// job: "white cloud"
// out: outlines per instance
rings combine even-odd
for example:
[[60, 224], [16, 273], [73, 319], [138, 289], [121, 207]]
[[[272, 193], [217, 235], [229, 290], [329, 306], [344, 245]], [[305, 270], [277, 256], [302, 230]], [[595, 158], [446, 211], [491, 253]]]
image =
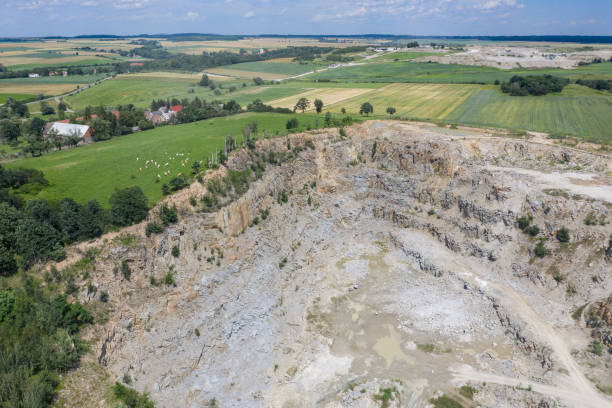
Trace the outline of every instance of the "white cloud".
[[134, 9], [138, 9], [143, 7], [150, 3], [150, 0], [116, 0], [113, 6], [118, 9], [127, 10]]
[[453, 16], [459, 11], [478, 10], [485, 12], [499, 9], [522, 8], [526, 5], [517, 3], [517, 0], [357, 0], [353, 1], [345, 0], [323, 8], [314, 16], [313, 21], [338, 20], [360, 18], [366, 16], [372, 16], [403, 17], [407, 18], [431, 15]]
[[193, 21], [199, 18], [199, 13], [194, 11], [188, 11], [186, 15], [183, 18], [183, 20], [189, 21]]
[[250, 18], [254, 16], [256, 14], [252, 11], [250, 11], [246, 12], [243, 16], [245, 18]]

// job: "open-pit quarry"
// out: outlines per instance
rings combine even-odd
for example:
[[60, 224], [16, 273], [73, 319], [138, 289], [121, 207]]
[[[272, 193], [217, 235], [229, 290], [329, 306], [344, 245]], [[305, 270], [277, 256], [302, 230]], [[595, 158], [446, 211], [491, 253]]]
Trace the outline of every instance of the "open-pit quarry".
[[[588, 152], [559, 144], [471, 129], [453, 129], [405, 122], [370, 121], [338, 131], [333, 129], [259, 141], [255, 149], [238, 151], [229, 158], [228, 169], [249, 169], [256, 157], [270, 157], [270, 152], [295, 152], [289, 160], [267, 164], [264, 173], [237, 199], [215, 211], [203, 212], [192, 202], [206, 193], [206, 183], [224, 168], [166, 200], [179, 208], [179, 221], [158, 235], [144, 236], [144, 224], [125, 230], [138, 238], [127, 242], [110, 238], [85, 245], [101, 248], [91, 280], [110, 295], [104, 320], [86, 334], [91, 344], [88, 359], [68, 380], [61, 397], [76, 406], [104, 406], [103, 395], [97, 393], [97, 382], [129, 381], [131, 387], [147, 392], [159, 407], [533, 407], [611, 407], [612, 365], [612, 238], [612, 160], [604, 150]], [[116, 271], [127, 260], [133, 273], [129, 282]], [[173, 284], [154, 284], [172, 272]], [[78, 295], [85, 302], [98, 302], [84, 291]], [[102, 366], [104, 373], [95, 378], [93, 366]]]

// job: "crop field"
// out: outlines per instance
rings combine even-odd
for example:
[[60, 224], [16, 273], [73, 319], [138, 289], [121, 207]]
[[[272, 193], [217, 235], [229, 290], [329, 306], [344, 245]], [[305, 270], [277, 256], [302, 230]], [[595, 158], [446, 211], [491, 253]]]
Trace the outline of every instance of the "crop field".
[[59, 95], [70, 91], [76, 89], [77, 85], [81, 87], [89, 83], [92, 83], [106, 76], [102, 74], [100, 75], [77, 75], [64, 77], [60, 76], [33, 78], [18, 78], [4, 79], [0, 80], [0, 103], [4, 103], [5, 99], [12, 94], [14, 99], [25, 100], [34, 97], [40, 94], [51, 96]]
[[[13, 43], [0, 43], [0, 63], [11, 70], [32, 69], [42, 67], [66, 67], [78, 65], [85, 65], [106, 64], [124, 60], [120, 55], [108, 52], [111, 49], [123, 49], [127, 46], [132, 49], [136, 46], [128, 44], [129, 40], [121, 42], [70, 40], [66, 41], [58, 40], [47, 40], [21, 43], [17, 45]], [[86, 46], [99, 49], [95, 51], [76, 50]]]
[[612, 113], [612, 93], [593, 92], [589, 89], [574, 85], [570, 85], [560, 94], [551, 94], [544, 96], [513, 97], [502, 93], [498, 90], [482, 88], [472, 94], [460, 105], [443, 119], [460, 123], [539, 131], [557, 135], [575, 136], [588, 141], [611, 143], [612, 139]]
[[250, 78], [259, 77], [270, 80], [277, 79], [281, 79], [314, 71], [324, 67], [322, 65], [314, 64], [302, 64], [290, 62], [271, 62], [264, 61], [260, 62], [252, 62], [237, 64], [207, 70], [208, 72], [240, 78]]
[[92, 74], [88, 75], [70, 75], [65, 77], [60, 75], [57, 76], [33, 78], [18, 78], [0, 79], [0, 87], [5, 84], [21, 84], [25, 85], [36, 84], [54, 84], [59, 83], [80, 84], [91, 83], [104, 78], [108, 76], [108, 74]]
[[76, 89], [77, 84], [67, 83], [52, 83], [30, 84], [6, 83], [0, 81], [0, 94], [9, 94], [13, 93], [18, 94], [26, 94], [30, 97], [40, 94], [53, 96], [54, 95], [59, 95], [70, 91]]
[[479, 85], [441, 84], [391, 84], [365, 94], [328, 106], [328, 110], [337, 113], [344, 107], [350, 113], [358, 113], [362, 103], [368, 101], [374, 106], [374, 114], [385, 114], [386, 108], [393, 105], [397, 110], [397, 115], [401, 115], [426, 119], [442, 119], [459, 106], [473, 93], [479, 89]]
[[[283, 98], [270, 101], [269, 104], [273, 106], [293, 109], [299, 98], [306, 97], [310, 102], [310, 106], [309, 110], [314, 110], [313, 101], [318, 98], [322, 100], [325, 106], [336, 104], [349, 99], [370, 94], [371, 93], [375, 92], [375, 90], [368, 88], [356, 88], [320, 88], [308, 89], [303, 92]], [[356, 111], [360, 111], [358, 107]]]
[[[71, 197], [82, 203], [94, 198], [99, 200], [104, 206], [108, 206], [108, 200], [116, 188], [140, 186], [149, 199], [149, 206], [162, 199], [161, 185], [180, 173], [187, 174], [191, 172], [190, 163], [201, 160], [223, 147], [224, 138], [230, 133], [240, 141], [243, 127], [254, 120], [258, 121], [261, 136], [265, 131], [271, 134], [284, 130], [287, 120], [297, 116], [301, 124], [314, 124], [314, 115], [252, 114], [243, 114], [180, 125], [166, 126], [68, 150], [50, 153], [36, 158], [28, 158], [4, 164], [9, 168], [22, 167], [41, 169], [51, 184], [36, 196], [53, 201], [58, 201], [65, 197]], [[148, 159], [160, 164], [161, 168], [144, 165]], [[157, 182], [158, 173], [161, 177], [161, 182]], [[171, 175], [163, 176], [168, 170]]]
[[562, 93], [542, 96], [515, 97], [502, 93], [497, 86], [458, 84], [392, 84], [356, 97], [328, 106], [325, 110], [338, 113], [343, 106], [351, 114], [358, 114], [361, 104], [367, 101], [374, 105], [374, 115], [386, 115], [386, 107], [393, 106], [398, 110], [395, 115], [422, 120], [437, 120], [461, 124], [538, 131], [559, 135], [575, 136], [588, 141], [610, 143], [612, 139], [609, 129], [612, 129], [612, 94], [593, 90], [577, 85], [567, 86]]
[[388, 63], [374, 63], [336, 68], [320, 72], [308, 77], [309, 80], [319, 79], [347, 82], [414, 82], [437, 83], [487, 83], [491, 84], [496, 80], [505, 81], [514, 75], [539, 75], [548, 74], [572, 78], [590, 77], [595, 76], [602, 78], [612, 78], [612, 63], [594, 64], [569, 70], [557, 69], [538, 69], [528, 70], [524, 69], [506, 70], [486, 67], [446, 64], [410, 62], [390, 62]]

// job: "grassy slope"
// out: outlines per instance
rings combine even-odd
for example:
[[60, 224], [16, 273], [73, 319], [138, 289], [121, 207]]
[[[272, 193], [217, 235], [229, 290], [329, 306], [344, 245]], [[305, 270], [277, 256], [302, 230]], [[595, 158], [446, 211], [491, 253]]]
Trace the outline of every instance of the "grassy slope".
[[[237, 116], [233, 116], [180, 125], [163, 127], [73, 149], [50, 153], [41, 157], [24, 159], [6, 164], [7, 167], [28, 167], [42, 170], [51, 185], [38, 196], [55, 202], [65, 197], [72, 197], [83, 204], [94, 197], [106, 206], [109, 198], [115, 189], [136, 185], [142, 188], [152, 204], [162, 198], [161, 184], [170, 180], [171, 176], [164, 177], [163, 173], [169, 169], [174, 176], [181, 172], [187, 174], [191, 172], [189, 166], [182, 167], [180, 159], [169, 160], [178, 153], [184, 154], [183, 158], [189, 158], [193, 161], [209, 157], [215, 150], [223, 147], [223, 140], [230, 132], [241, 141], [243, 127], [254, 120], [259, 122], [260, 135], [265, 130], [274, 132], [284, 130], [287, 120], [294, 115], [268, 114], [242, 114]], [[145, 169], [145, 160], [154, 160], [163, 165], [160, 169], [154, 168]], [[314, 115], [297, 115], [301, 123], [314, 123]], [[162, 175], [162, 183], [156, 183], [157, 174]], [[166, 162], [170, 163], [168, 167], [163, 166]]]

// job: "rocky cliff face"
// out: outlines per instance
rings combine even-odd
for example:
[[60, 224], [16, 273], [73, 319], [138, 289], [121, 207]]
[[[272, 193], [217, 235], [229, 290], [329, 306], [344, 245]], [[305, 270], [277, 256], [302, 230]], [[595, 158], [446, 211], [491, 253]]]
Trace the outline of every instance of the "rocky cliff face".
[[[214, 399], [219, 406], [303, 407], [310, 406], [378, 406], [386, 391], [391, 406], [424, 406], [441, 392], [469, 405], [457, 387], [469, 382], [477, 391], [474, 397], [481, 406], [551, 406], [555, 401], [575, 406], [611, 406], [587, 378], [580, 364], [588, 359], [590, 379], [612, 386], [612, 376], [605, 369], [611, 358], [586, 352], [591, 332], [576, 310], [606, 299], [612, 292], [611, 265], [605, 254], [611, 230], [612, 183], [605, 174], [611, 158], [562, 147], [429, 126], [386, 122], [370, 122], [347, 129], [347, 139], [332, 131], [261, 141], [255, 152], [242, 151], [232, 156], [228, 167], [235, 170], [250, 168], [255, 153], [267, 158], [270, 152], [297, 152], [294, 158], [279, 164], [268, 164], [265, 173], [240, 198], [214, 213], [202, 213], [188, 203], [188, 197], [205, 194], [205, 186], [197, 184], [170, 199], [179, 205], [181, 220], [158, 236], [146, 239], [139, 228], [132, 229], [139, 239], [126, 245], [118, 241], [105, 244], [95, 266], [94, 283], [111, 296], [107, 322], [91, 332], [96, 360], [117, 380], [129, 375], [137, 389], [148, 391], [161, 407], [202, 406]], [[539, 232], [530, 235], [519, 228], [518, 218], [527, 216]], [[133, 272], [129, 282], [113, 271], [126, 259]], [[565, 227], [569, 231], [570, 243], [559, 243], [558, 232]], [[175, 284], [152, 285], [163, 280], [169, 273]], [[178, 258], [170, 254], [173, 245], [181, 249]], [[95, 298], [82, 293], [83, 300], [98, 304]], [[534, 392], [516, 391], [518, 383]]]

